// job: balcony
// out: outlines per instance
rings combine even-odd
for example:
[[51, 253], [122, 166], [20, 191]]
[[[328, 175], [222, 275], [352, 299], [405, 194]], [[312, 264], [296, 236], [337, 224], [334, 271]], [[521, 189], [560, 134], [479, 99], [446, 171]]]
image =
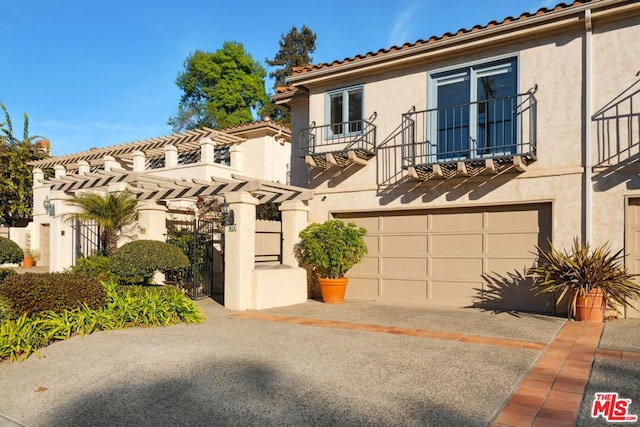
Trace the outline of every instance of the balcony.
[[450, 107], [438, 108], [421, 111], [413, 111], [403, 114], [401, 135], [402, 168], [408, 177], [421, 180], [476, 176], [482, 174], [494, 175], [509, 171], [523, 172], [531, 162], [536, 161], [536, 109], [535, 88], [526, 93], [502, 98], [479, 101]]
[[375, 119], [376, 112], [367, 120], [362, 120], [318, 126], [313, 123], [311, 127], [300, 130], [300, 155], [309, 166], [324, 169], [334, 166], [344, 168], [352, 164], [365, 165], [375, 156], [376, 133], [376, 126], [372, 123]]

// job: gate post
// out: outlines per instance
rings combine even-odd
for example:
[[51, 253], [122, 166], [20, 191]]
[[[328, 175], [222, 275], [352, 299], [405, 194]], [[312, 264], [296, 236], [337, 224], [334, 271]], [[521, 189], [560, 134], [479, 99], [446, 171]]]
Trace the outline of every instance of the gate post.
[[301, 201], [294, 200], [282, 202], [279, 209], [282, 213], [282, 264], [297, 268], [298, 263], [294, 255], [294, 247], [298, 240], [300, 231], [308, 225], [308, 216], [309, 208], [307, 203]]
[[138, 211], [139, 239], [150, 240], [166, 241], [166, 217], [167, 207], [152, 200], [147, 200], [143, 201], [139, 201], [137, 207]]
[[225, 246], [224, 250], [225, 268], [225, 284], [224, 299], [225, 307], [234, 310], [246, 310], [251, 308], [252, 300], [253, 270], [255, 266], [256, 205], [260, 202], [249, 193], [240, 191], [225, 194], [225, 200], [229, 207], [230, 212], [233, 212], [234, 224], [233, 228], [227, 225], [225, 229]]

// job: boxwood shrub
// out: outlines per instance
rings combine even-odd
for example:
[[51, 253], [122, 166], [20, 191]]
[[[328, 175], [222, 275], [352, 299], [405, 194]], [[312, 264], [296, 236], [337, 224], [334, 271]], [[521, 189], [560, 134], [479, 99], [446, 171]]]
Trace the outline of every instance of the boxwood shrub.
[[66, 272], [62, 273], [30, 273], [8, 276], [0, 286], [0, 297], [7, 305], [13, 315], [30, 315], [47, 310], [58, 312], [68, 309], [73, 309], [85, 304], [89, 308], [98, 309], [106, 305], [106, 294], [102, 285], [94, 278], [82, 273]]
[[8, 238], [0, 237], [0, 264], [9, 263], [19, 263], [23, 261], [23, 252], [21, 248], [14, 242]]
[[111, 259], [103, 255], [93, 255], [86, 258], [81, 258], [77, 259], [76, 263], [71, 269], [71, 271], [79, 273], [84, 273], [101, 281], [109, 281], [113, 276], [111, 269]]
[[172, 272], [176, 272], [188, 268], [189, 264], [189, 260], [185, 254], [179, 249], [165, 242], [150, 240], [136, 240], [128, 243], [119, 248], [112, 257], [111, 262], [112, 272], [118, 276], [120, 280], [126, 283], [149, 283], [149, 281], [158, 270], [163, 273]]

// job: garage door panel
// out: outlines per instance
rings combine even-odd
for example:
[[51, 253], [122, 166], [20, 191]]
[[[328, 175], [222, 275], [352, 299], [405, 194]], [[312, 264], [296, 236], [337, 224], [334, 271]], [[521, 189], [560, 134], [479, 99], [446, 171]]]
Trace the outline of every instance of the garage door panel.
[[383, 279], [381, 282], [381, 295], [385, 300], [398, 301], [425, 301], [427, 297], [427, 280], [407, 280]]
[[365, 228], [371, 232], [377, 231], [379, 227], [378, 225], [379, 221], [379, 217], [372, 217], [366, 216], [355, 215], [351, 216], [344, 216], [344, 221], [349, 223], [352, 222], [356, 224], [357, 226]]
[[376, 275], [380, 273], [379, 262], [380, 262], [378, 257], [365, 257], [361, 262], [357, 264], [349, 270], [347, 276], [369, 276]]
[[379, 280], [374, 278], [358, 278], [350, 277], [350, 274], [346, 274], [349, 278], [349, 283], [346, 290], [345, 298], [360, 299], [370, 299], [368, 300], [376, 299], [379, 294]]
[[390, 236], [385, 235], [381, 236], [382, 242], [382, 247], [385, 254], [396, 254], [401, 253], [405, 254], [420, 253], [426, 253], [428, 249], [428, 240], [426, 235], [414, 236], [409, 235], [397, 236]]
[[532, 225], [539, 229], [540, 228], [546, 228], [545, 223], [544, 215], [540, 215], [539, 209], [513, 209], [515, 210], [492, 211], [487, 212], [488, 219], [487, 223], [489, 230], [516, 231], [520, 231], [524, 229], [530, 229]]
[[380, 252], [379, 239], [379, 237], [375, 235], [369, 235], [371, 234], [364, 236], [365, 244], [367, 245], [368, 251], [371, 254]]
[[428, 226], [427, 217], [426, 215], [390, 215], [381, 217], [381, 226], [380, 230], [384, 233], [414, 232], [426, 231]]
[[439, 278], [453, 277], [466, 278], [477, 278], [482, 272], [482, 266], [483, 260], [479, 258], [432, 258], [432, 276]]
[[459, 256], [470, 255], [478, 255], [483, 253], [483, 234], [437, 234], [432, 236], [432, 246], [430, 252], [439, 256], [455, 255]]
[[483, 216], [482, 212], [476, 212], [454, 213], [448, 212], [450, 213], [437, 213], [433, 214], [431, 219], [432, 231], [438, 232], [441, 231], [454, 231], [458, 232], [463, 231], [476, 231], [482, 228], [483, 224]]
[[532, 252], [536, 251], [534, 246], [538, 245], [539, 237], [538, 232], [531, 232], [525, 233], [522, 232], [518, 233], [512, 233], [508, 234], [504, 233], [497, 234], [491, 233], [487, 234], [487, 255], [503, 255], [522, 256], [534, 258]]
[[487, 258], [486, 271], [488, 275], [494, 275], [499, 274], [506, 277], [510, 277], [510, 275], [524, 275], [525, 269], [531, 267], [535, 259], [533, 258]]
[[483, 287], [482, 282], [464, 281], [457, 281], [435, 280], [431, 282], [431, 297], [434, 299], [449, 299], [458, 300], [467, 304], [472, 304], [473, 302], [481, 292]]
[[421, 278], [427, 276], [428, 272], [428, 268], [427, 267], [428, 263], [426, 258], [390, 257], [386, 257], [382, 259], [382, 269], [381, 273], [385, 276], [392, 276], [416, 278]]

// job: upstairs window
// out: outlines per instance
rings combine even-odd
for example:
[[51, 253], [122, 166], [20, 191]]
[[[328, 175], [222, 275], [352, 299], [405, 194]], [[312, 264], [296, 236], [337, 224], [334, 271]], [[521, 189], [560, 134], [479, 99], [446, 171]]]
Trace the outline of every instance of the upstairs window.
[[363, 127], [363, 113], [364, 109], [363, 102], [363, 86], [356, 86], [328, 92], [328, 116], [330, 127], [330, 136], [341, 136], [361, 131]]
[[515, 154], [517, 145], [516, 112], [518, 108], [517, 87], [517, 63], [515, 58], [465, 67], [450, 71], [432, 74], [430, 78], [430, 111], [436, 113], [430, 115], [430, 140], [437, 148], [438, 160], [454, 160], [477, 157]]

